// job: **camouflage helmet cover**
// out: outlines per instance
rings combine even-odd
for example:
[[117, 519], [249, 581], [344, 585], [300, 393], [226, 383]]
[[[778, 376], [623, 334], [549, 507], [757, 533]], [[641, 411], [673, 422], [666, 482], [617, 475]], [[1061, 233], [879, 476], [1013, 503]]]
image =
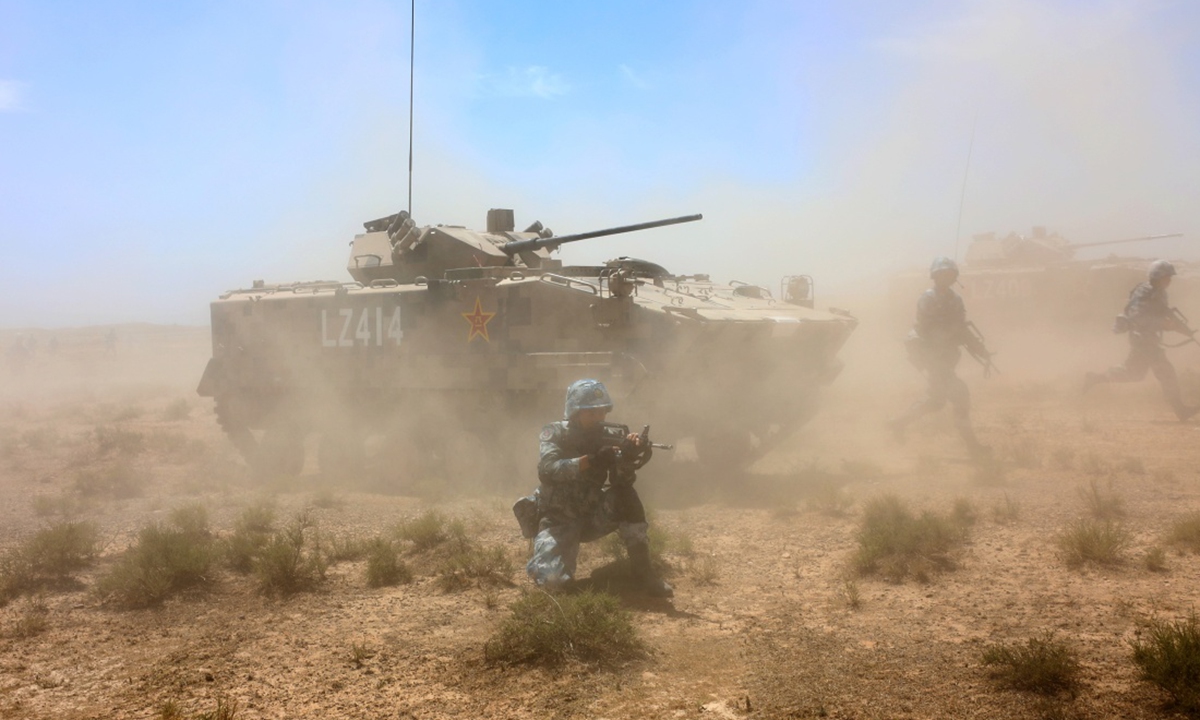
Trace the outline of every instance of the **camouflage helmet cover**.
[[1150, 266], [1148, 272], [1148, 277], [1151, 281], [1155, 281], [1165, 277], [1170, 277], [1176, 275], [1176, 271], [1172, 263], [1166, 260], [1159, 259], [1153, 262]]
[[612, 409], [613, 403], [609, 394], [602, 382], [592, 379], [582, 379], [571, 384], [567, 391], [564, 412], [564, 417], [569, 420], [581, 410], [599, 408]]
[[954, 260], [944, 256], [940, 256], [935, 258], [930, 267], [930, 277], [933, 278], [939, 273], [945, 272], [952, 273], [955, 278], [959, 275], [959, 270]]

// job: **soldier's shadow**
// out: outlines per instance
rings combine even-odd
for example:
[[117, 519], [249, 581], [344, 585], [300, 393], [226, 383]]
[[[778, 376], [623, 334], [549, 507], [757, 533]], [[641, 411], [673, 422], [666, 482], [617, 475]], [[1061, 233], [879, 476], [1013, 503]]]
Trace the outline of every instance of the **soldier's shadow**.
[[576, 590], [580, 592], [586, 591], [607, 593], [616, 596], [626, 608], [639, 611], [659, 613], [671, 618], [688, 619], [700, 619], [699, 615], [677, 609], [670, 598], [649, 597], [633, 579], [626, 560], [616, 560], [594, 570], [589, 577], [576, 580]]

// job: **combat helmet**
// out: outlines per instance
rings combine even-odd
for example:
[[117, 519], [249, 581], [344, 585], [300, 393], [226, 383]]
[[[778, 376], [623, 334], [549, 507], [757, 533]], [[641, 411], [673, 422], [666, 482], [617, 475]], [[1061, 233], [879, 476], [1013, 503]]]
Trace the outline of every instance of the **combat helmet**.
[[940, 273], [952, 273], [953, 279], [957, 279], [959, 272], [958, 267], [954, 260], [944, 256], [939, 256], [933, 260], [930, 269], [930, 278], [932, 279]]
[[602, 382], [592, 379], [582, 379], [571, 384], [567, 391], [564, 412], [564, 418], [570, 421], [580, 410], [599, 408], [612, 409], [613, 403], [607, 390]]
[[1152, 262], [1148, 271], [1148, 277], [1151, 282], [1155, 282], [1164, 278], [1176, 275], [1176, 270], [1171, 262], [1162, 259]]

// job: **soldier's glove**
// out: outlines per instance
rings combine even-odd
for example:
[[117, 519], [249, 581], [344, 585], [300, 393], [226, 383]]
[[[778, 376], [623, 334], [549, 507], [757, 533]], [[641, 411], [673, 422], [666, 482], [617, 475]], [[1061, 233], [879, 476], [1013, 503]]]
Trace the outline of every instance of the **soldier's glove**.
[[607, 470], [612, 468], [617, 464], [618, 458], [618, 451], [616, 447], [612, 446], [603, 446], [594, 453], [588, 456], [590, 466], [598, 469]]

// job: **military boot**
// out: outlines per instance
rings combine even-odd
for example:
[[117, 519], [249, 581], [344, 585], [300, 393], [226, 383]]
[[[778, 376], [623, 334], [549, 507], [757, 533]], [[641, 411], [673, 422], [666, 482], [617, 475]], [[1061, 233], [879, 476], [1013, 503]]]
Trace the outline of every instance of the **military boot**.
[[665, 598], [673, 597], [673, 588], [655, 573], [651, 565], [648, 544], [636, 543], [627, 546], [634, 581], [646, 594], [652, 597]]

